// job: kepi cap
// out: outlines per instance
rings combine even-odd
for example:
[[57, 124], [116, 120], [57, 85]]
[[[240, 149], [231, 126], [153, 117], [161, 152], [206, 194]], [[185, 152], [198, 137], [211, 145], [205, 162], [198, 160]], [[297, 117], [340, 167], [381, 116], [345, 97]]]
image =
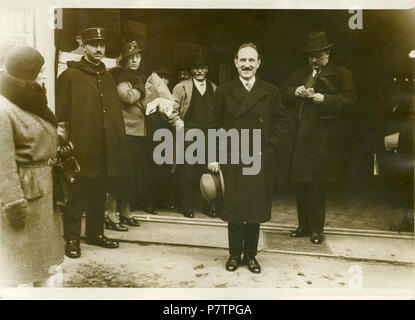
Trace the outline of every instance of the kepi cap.
[[100, 27], [92, 27], [94, 28], [89, 28], [85, 29], [81, 32], [81, 36], [82, 40], [84, 43], [89, 41], [96, 40], [101, 40], [105, 41], [105, 29]]

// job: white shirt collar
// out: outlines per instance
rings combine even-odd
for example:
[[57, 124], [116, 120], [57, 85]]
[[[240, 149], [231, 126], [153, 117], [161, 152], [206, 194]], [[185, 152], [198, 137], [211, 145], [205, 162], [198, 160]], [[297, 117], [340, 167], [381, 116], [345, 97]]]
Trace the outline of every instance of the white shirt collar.
[[256, 80], [255, 76], [254, 76], [248, 81], [246, 80], [241, 77], [239, 77], [240, 80], [246, 89], [248, 83], [249, 83], [251, 88], [252, 88]]
[[193, 82], [198, 90], [202, 95], [205, 93], [206, 89], [206, 79], [203, 81], [199, 81], [193, 78]]
[[203, 81], [199, 81], [194, 78], [193, 79], [194, 84], [198, 87], [202, 86], [200, 85], [203, 84], [206, 88], [206, 79]]

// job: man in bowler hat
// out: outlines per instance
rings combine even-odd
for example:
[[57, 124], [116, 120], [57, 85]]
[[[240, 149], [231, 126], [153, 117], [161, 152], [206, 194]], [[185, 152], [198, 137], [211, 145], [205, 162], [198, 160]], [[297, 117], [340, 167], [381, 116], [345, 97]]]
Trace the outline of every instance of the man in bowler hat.
[[[257, 155], [260, 159], [261, 163], [260, 171], [254, 175], [243, 175], [245, 165], [241, 163], [241, 155], [237, 155], [240, 163], [230, 164], [229, 156], [226, 164], [220, 164], [220, 169], [223, 173], [225, 188], [223, 207], [220, 212], [221, 219], [228, 222], [229, 258], [226, 263], [226, 271], [234, 272], [242, 263], [247, 264], [249, 270], [253, 273], [261, 273], [261, 267], [256, 259], [260, 228], [260, 224], [269, 220], [271, 216], [272, 199], [276, 156], [281, 149], [286, 133], [286, 116], [278, 95], [278, 89], [273, 85], [257, 77], [256, 73], [261, 63], [261, 58], [255, 43], [244, 43], [237, 50], [234, 60], [239, 76], [231, 81], [219, 86], [215, 94], [215, 98], [211, 108], [211, 128], [222, 128], [226, 130], [237, 130], [240, 137], [242, 129], [261, 129], [261, 139], [249, 139], [249, 150], [258, 150], [253, 147], [253, 143], [260, 143], [261, 148]], [[219, 171], [219, 165], [216, 161], [208, 164], [208, 169], [214, 173]], [[229, 142], [227, 152], [232, 150]]]
[[101, 28], [89, 28], [81, 32], [83, 56], [80, 61], [68, 61], [66, 70], [58, 77], [56, 85], [56, 116], [66, 130], [63, 135], [74, 144], [74, 154], [80, 165], [81, 169], [79, 175], [71, 186], [67, 205], [64, 209], [64, 235], [66, 242], [66, 256], [77, 259], [81, 253], [80, 246], [81, 218], [82, 212], [86, 210], [86, 229], [87, 243], [107, 248], [117, 248], [119, 243], [104, 236], [104, 212], [105, 202], [107, 191], [115, 195], [121, 183], [124, 172], [126, 155], [125, 150], [125, 130], [122, 112], [122, 102], [118, 94], [113, 76], [106, 69], [105, 65], [101, 61], [105, 53], [105, 30]]
[[340, 169], [338, 129], [340, 112], [346, 108], [353, 108], [357, 98], [350, 71], [330, 60], [332, 44], [328, 42], [325, 32], [320, 31], [309, 34], [306, 47], [302, 50], [308, 54], [308, 65], [294, 71], [290, 77], [287, 85], [282, 96], [284, 104], [289, 108], [293, 115], [295, 126], [295, 137], [293, 141], [292, 150], [290, 177], [294, 185], [299, 224], [297, 229], [291, 233], [291, 237], [298, 237], [309, 236], [312, 244], [320, 244], [323, 240], [322, 234], [325, 220], [325, 205], [326, 183], [334, 181]]

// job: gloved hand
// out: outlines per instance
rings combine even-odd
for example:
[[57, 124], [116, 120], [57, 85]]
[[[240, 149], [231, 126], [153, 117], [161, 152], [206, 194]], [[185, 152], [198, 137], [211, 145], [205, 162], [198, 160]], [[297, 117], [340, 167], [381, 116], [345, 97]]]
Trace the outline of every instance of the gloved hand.
[[26, 215], [29, 214], [29, 209], [26, 203], [21, 205], [10, 208], [8, 208], [5, 214], [6, 214], [9, 223], [12, 228], [16, 230], [20, 230], [24, 228], [25, 227]]

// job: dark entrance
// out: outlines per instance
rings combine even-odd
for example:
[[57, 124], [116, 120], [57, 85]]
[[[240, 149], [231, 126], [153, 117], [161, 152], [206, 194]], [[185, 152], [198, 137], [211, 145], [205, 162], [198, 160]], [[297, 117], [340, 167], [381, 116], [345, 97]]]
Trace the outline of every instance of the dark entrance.
[[[343, 141], [343, 172], [339, 182], [330, 186], [328, 197], [327, 225], [332, 227], [366, 229], [387, 230], [390, 224], [400, 221], [403, 187], [394, 182], [394, 153], [386, 152], [383, 143], [383, 138], [389, 131], [394, 109], [401, 94], [412, 95], [414, 83], [414, 59], [409, 58], [408, 53], [415, 48], [415, 10], [399, 11], [363, 11], [363, 29], [352, 30], [349, 26], [350, 13], [346, 10], [205, 10], [185, 9], [179, 10], [157, 9], [64, 9], [64, 30], [57, 31], [56, 44], [63, 51], [73, 51], [75, 37], [82, 28], [99, 25], [111, 30], [108, 54], [114, 58], [119, 54], [119, 45], [124, 41], [139, 37], [144, 43], [146, 48], [143, 70], [147, 75], [160, 65], [167, 65], [172, 70], [192, 52], [200, 50], [206, 51], [210, 55], [209, 78], [219, 84], [235, 76], [233, 61], [234, 50], [243, 42], [255, 42], [262, 51], [262, 63], [258, 76], [281, 87], [292, 71], [306, 62], [306, 56], [300, 52], [307, 33], [311, 31], [325, 30], [330, 41], [335, 44], [331, 59], [351, 70], [360, 101], [354, 110], [344, 114], [342, 123]], [[280, 160], [280, 170], [276, 178], [275, 199], [272, 222], [284, 224], [296, 224], [296, 210], [290, 185], [286, 179], [289, 166], [289, 156], [286, 152]], [[405, 117], [398, 121], [409, 120]], [[393, 130], [399, 130], [399, 124]]]

